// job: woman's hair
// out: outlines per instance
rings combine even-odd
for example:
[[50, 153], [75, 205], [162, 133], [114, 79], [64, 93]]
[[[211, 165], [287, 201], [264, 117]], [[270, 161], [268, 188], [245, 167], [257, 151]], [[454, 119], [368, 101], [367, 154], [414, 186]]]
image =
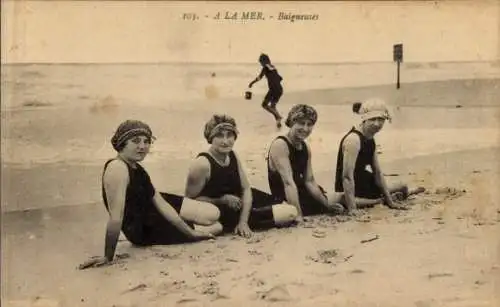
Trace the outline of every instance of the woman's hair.
[[145, 136], [151, 140], [154, 139], [151, 128], [145, 123], [141, 121], [137, 120], [126, 120], [119, 125], [112, 138], [111, 143], [114, 149], [119, 152], [124, 148], [127, 141], [132, 138], [140, 135]]
[[271, 62], [271, 61], [268, 55], [263, 53], [259, 56], [259, 62], [265, 64], [270, 64]]
[[237, 138], [238, 132], [234, 118], [228, 115], [224, 114], [214, 114], [210, 119], [205, 125], [204, 130], [204, 136], [208, 143], [211, 144], [212, 140], [215, 135], [223, 130], [231, 131], [235, 135], [235, 139]]
[[294, 106], [293, 106], [289, 112], [287, 118], [285, 122], [286, 127], [291, 127], [297, 121], [301, 119], [306, 119], [311, 120], [313, 125], [316, 123], [318, 115], [317, 116], [317, 111], [311, 106], [304, 104], [298, 104]]
[[362, 105], [362, 103], [360, 102], [354, 102], [352, 106], [352, 108], [353, 112], [359, 114], [360, 109]]

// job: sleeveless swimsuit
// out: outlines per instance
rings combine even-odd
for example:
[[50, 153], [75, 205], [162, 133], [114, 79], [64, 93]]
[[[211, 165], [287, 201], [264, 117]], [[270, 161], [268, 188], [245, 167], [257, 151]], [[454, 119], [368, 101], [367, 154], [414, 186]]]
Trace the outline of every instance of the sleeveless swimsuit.
[[[143, 167], [139, 163], [135, 169], [123, 161], [127, 166], [129, 175], [129, 183], [126, 190], [126, 196], [122, 226], [122, 231], [128, 240], [135, 245], [143, 246], [152, 245], [158, 245], [180, 243], [190, 241], [190, 239], [167, 220], [159, 211], [153, 202], [153, 198], [155, 191], [149, 176]], [[177, 195], [166, 193], [159, 193], [179, 214], [182, 206], [183, 197]], [[104, 186], [104, 180], [102, 180], [102, 196], [106, 210], [109, 212], [109, 207]], [[116, 159], [110, 159], [105, 164], [103, 173], [103, 177], [109, 163]], [[186, 224], [193, 226], [191, 223]]]
[[[292, 169], [293, 179], [298, 190], [299, 200], [302, 211], [304, 216], [320, 214], [326, 212], [326, 208], [311, 195], [305, 184], [307, 167], [309, 159], [309, 155], [305, 141], [302, 141], [302, 147], [299, 151], [285, 136], [280, 136], [276, 139], [281, 139], [285, 141], [288, 147], [289, 153], [289, 158]], [[270, 163], [268, 159], [268, 180], [271, 192], [274, 197], [283, 201], [286, 200], [284, 184], [279, 172], [271, 170]], [[325, 193], [321, 186], [320, 190]]]
[[[344, 192], [342, 179], [343, 167], [343, 150], [342, 150], [345, 139], [351, 134], [357, 135], [360, 139], [361, 144], [354, 170], [355, 194], [356, 197], [373, 199], [379, 198], [382, 193], [380, 189], [376, 183], [375, 176], [373, 172], [373, 159], [376, 147], [374, 139], [368, 139], [359, 131], [353, 127], [341, 140], [338, 152], [335, 179], [335, 192]], [[370, 171], [366, 169], [369, 167]]]

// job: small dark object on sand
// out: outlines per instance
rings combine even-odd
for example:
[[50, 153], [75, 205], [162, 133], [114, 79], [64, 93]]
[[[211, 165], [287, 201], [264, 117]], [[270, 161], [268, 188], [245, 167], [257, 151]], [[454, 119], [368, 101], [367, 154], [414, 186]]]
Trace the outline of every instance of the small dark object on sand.
[[142, 290], [148, 287], [147, 286], [147, 285], [143, 283], [141, 283], [133, 287], [122, 292], [123, 293], [134, 292], [132, 291]]
[[384, 174], [384, 176], [393, 177], [401, 176], [399, 174], [395, 173], [390, 173], [388, 174]]
[[379, 235], [375, 235], [375, 236], [369, 239], [361, 240], [360, 243], [362, 243], [362, 244], [377, 240], [378, 238], [379, 240]]
[[430, 279], [441, 277], [451, 277], [454, 275], [451, 273], [430, 273], [428, 276], [429, 280]]

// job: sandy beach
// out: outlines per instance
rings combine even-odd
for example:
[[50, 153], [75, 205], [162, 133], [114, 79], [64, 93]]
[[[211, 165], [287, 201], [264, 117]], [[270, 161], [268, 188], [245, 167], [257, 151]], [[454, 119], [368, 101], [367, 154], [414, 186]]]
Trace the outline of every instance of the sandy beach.
[[[268, 191], [264, 156], [271, 140], [280, 133], [273, 126], [273, 118], [260, 109], [263, 86], [255, 89], [254, 99], [248, 102], [228, 79], [246, 80], [248, 74], [234, 75], [232, 68], [212, 78], [205, 67], [199, 79], [193, 78], [191, 96], [184, 98], [177, 92], [160, 91], [163, 78], [152, 77], [154, 85], [147, 85], [143, 76], [134, 89], [130, 87], [131, 69], [118, 81], [112, 78], [118, 72], [108, 72], [109, 84], [103, 81], [103, 73], [94, 81], [91, 67], [69, 79], [67, 75], [26, 66], [10, 72], [1, 89], [12, 89], [2, 97], [2, 302], [6, 306], [382, 306], [450, 307], [500, 306], [500, 196], [498, 186], [500, 174], [500, 74], [496, 63], [490, 65], [485, 73], [467, 69], [452, 80], [448, 75], [459, 70], [439, 71], [439, 66], [409, 67], [400, 91], [387, 81], [369, 84], [370, 76], [349, 87], [331, 76], [319, 84], [306, 88], [290, 85], [278, 107], [283, 114], [298, 102], [312, 104], [319, 112], [318, 122], [309, 140], [313, 153], [313, 168], [318, 182], [328, 190], [332, 189], [338, 141], [357, 119], [351, 112], [351, 102], [373, 96], [384, 98], [391, 106], [394, 119], [377, 137], [383, 167], [389, 181], [398, 180], [425, 187], [427, 192], [408, 201], [411, 211], [393, 211], [378, 205], [357, 219], [327, 216], [310, 218], [305, 226], [256, 233], [251, 240], [226, 235], [214, 241], [182, 245], [135, 248], [125, 241], [120, 241], [117, 253], [123, 256], [113, 266], [82, 271], [75, 268], [90, 256], [102, 254], [106, 217], [100, 196], [100, 179], [103, 163], [114, 155], [109, 140], [117, 125], [126, 118], [140, 119], [150, 124], [157, 138], [144, 164], [158, 190], [182, 194], [188, 165], [193, 157], [208, 146], [202, 136], [203, 125], [213, 112], [225, 112], [236, 118], [241, 134], [234, 146], [245, 162], [253, 186]], [[426, 72], [435, 77], [425, 81]]]

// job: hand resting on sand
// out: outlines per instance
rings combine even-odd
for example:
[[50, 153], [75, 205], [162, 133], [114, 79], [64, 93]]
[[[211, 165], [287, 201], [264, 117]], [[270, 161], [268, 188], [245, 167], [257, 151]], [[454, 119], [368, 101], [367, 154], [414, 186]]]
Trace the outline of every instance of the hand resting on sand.
[[240, 222], [236, 227], [234, 231], [234, 233], [241, 236], [245, 238], [250, 238], [253, 234], [249, 227], [247, 223], [242, 223]]
[[106, 257], [102, 256], [93, 256], [88, 260], [78, 266], [79, 271], [80, 270], [83, 270], [89, 268], [94, 268], [111, 265], [113, 262], [114, 261], [109, 261]]
[[400, 192], [397, 192], [392, 194], [390, 199], [388, 199], [384, 200], [384, 204], [391, 209], [398, 210], [408, 210], [409, 208], [404, 204], [402, 202], [405, 198], [404, 194]]
[[391, 195], [391, 199], [389, 200], [383, 201], [385, 205], [392, 209], [399, 210], [409, 210], [409, 207], [405, 204], [402, 202], [405, 200], [411, 195], [414, 195], [425, 192], [426, 189], [422, 187], [417, 187], [416, 189], [410, 190], [405, 194], [401, 192], [396, 192]]
[[104, 256], [93, 256], [88, 260], [79, 265], [77, 269], [82, 270], [89, 268], [95, 268], [112, 265], [112, 264], [116, 263], [117, 260], [125, 259], [130, 257], [130, 255], [126, 253], [122, 254], [116, 254], [113, 260], [109, 260]]

